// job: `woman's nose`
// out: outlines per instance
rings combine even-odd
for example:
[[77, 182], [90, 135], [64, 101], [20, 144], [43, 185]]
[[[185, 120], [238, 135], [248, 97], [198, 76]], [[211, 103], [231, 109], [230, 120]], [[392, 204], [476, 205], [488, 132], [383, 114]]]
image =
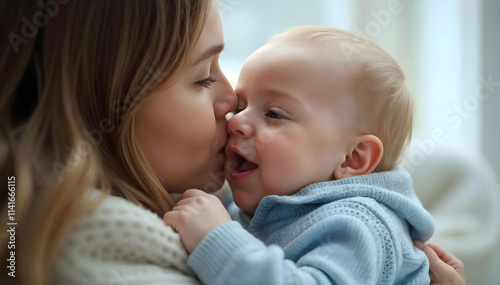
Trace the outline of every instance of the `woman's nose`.
[[228, 125], [228, 131], [231, 136], [241, 136], [244, 138], [248, 138], [252, 136], [253, 134], [253, 128], [251, 123], [251, 119], [249, 117], [248, 110], [243, 110], [236, 114], [229, 120]]
[[234, 111], [237, 105], [237, 98], [234, 90], [225, 76], [222, 74], [218, 80], [219, 82], [219, 88], [214, 92], [217, 92], [217, 97], [214, 103], [214, 109], [216, 118], [220, 118], [224, 117], [228, 113]]

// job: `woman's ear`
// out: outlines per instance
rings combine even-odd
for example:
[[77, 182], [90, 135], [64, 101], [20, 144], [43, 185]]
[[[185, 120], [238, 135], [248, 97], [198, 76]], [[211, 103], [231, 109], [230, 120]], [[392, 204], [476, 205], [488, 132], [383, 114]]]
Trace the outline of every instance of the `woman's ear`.
[[335, 168], [333, 175], [337, 179], [345, 178], [359, 175], [368, 174], [373, 171], [380, 161], [383, 153], [383, 145], [380, 139], [373, 135], [362, 135], [355, 138], [350, 151], [345, 158], [344, 162]]

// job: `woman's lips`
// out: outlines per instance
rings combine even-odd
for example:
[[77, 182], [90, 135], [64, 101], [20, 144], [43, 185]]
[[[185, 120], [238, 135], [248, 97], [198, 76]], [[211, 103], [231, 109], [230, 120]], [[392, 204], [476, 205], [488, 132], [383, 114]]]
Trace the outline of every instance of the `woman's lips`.
[[227, 155], [226, 157], [226, 152], [225, 152], [227, 140], [225, 140], [225, 142], [222, 146], [217, 153], [217, 156], [221, 155], [223, 158], [223, 167], [224, 167], [226, 159]]
[[225, 155], [225, 148], [223, 147], [222, 149], [217, 152], [220, 153], [221, 153]]

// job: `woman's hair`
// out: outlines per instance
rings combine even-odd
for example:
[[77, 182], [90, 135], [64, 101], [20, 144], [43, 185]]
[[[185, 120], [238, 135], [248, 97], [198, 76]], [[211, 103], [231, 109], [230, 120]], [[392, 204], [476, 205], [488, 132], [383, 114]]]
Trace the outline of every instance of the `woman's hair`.
[[[199, 37], [209, 9], [210, 1], [190, 0], [100, 0], [86, 1], [50, 0], [46, 1], [2, 1], [2, 35], [0, 61], [0, 177], [15, 177], [16, 262], [17, 272], [16, 281], [23, 284], [46, 284], [50, 277], [52, 262], [59, 242], [75, 220], [92, 209], [111, 192], [162, 215], [175, 204], [158, 179], [140, 149], [134, 131], [134, 109], [158, 84], [172, 81]], [[2, 227], [7, 224], [7, 182], [2, 183], [2, 210], [1, 217]], [[88, 198], [92, 188], [101, 189], [103, 194], [91, 202]], [[3, 257], [7, 258], [9, 250], [4, 243], [1, 249]]]
[[373, 134], [380, 139], [384, 147], [382, 158], [374, 171], [377, 172], [392, 169], [399, 161], [401, 154], [410, 142], [412, 130], [413, 110], [413, 100], [410, 92], [406, 85], [405, 75], [397, 62], [379, 46], [368, 40], [345, 31], [329, 27], [319, 26], [307, 26], [293, 29], [270, 39], [268, 43], [273, 44], [287, 43], [299, 44], [315, 43], [342, 56], [349, 67], [344, 71], [350, 73], [353, 79], [351, 83], [356, 102], [361, 106], [360, 110], [363, 123], [359, 126], [361, 134]]

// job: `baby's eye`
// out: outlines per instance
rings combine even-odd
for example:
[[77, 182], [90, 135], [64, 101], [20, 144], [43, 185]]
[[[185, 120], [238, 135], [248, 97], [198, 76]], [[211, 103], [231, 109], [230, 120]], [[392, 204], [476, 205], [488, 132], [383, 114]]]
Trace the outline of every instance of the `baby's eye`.
[[274, 111], [270, 111], [265, 115], [268, 117], [272, 119], [283, 119], [284, 117], [280, 114]]

